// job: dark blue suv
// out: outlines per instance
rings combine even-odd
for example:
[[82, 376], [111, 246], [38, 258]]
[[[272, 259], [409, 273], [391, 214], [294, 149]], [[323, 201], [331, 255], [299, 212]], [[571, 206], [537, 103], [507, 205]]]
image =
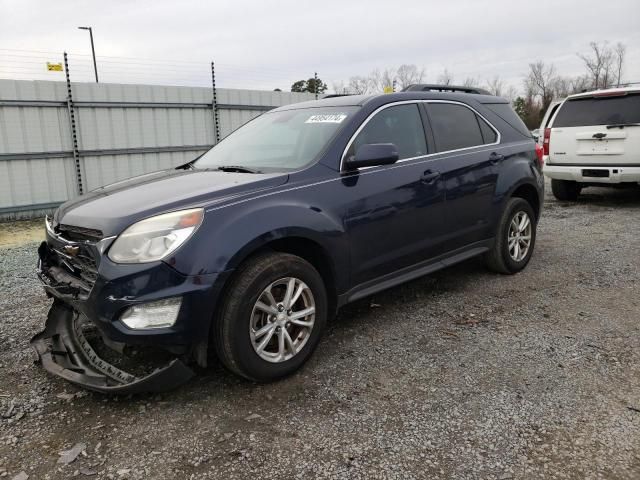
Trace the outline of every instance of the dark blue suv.
[[[38, 273], [47, 293], [55, 299], [43, 331], [31, 341], [46, 369], [75, 383], [100, 391], [127, 392], [168, 389], [193, 375], [188, 362], [205, 365], [211, 350], [229, 370], [254, 381], [270, 381], [294, 372], [309, 358], [319, 341], [328, 318], [347, 303], [481, 254], [491, 269], [510, 275], [524, 269], [532, 256], [543, 197], [543, 177], [533, 138], [505, 100], [488, 94], [409, 92], [383, 95], [335, 97], [278, 108], [250, 121], [195, 161], [174, 169], [148, 174], [99, 189], [62, 205], [46, 223], [46, 241], [39, 248]], [[124, 356], [132, 348], [158, 347], [173, 355], [172, 362], [148, 375], [133, 374], [103, 359], [96, 338]]]

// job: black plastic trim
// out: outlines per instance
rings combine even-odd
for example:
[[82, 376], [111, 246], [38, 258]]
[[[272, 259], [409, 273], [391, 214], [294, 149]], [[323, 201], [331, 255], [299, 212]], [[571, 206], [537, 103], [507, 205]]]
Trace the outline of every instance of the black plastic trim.
[[168, 365], [140, 378], [123, 371], [100, 358], [91, 347], [78, 328], [80, 314], [59, 301], [54, 301], [47, 318], [44, 331], [34, 336], [30, 343], [35, 350], [45, 370], [74, 384], [96, 392], [112, 394], [130, 394], [163, 392], [177, 387], [188, 381], [194, 376], [194, 372], [178, 359], [172, 360]]

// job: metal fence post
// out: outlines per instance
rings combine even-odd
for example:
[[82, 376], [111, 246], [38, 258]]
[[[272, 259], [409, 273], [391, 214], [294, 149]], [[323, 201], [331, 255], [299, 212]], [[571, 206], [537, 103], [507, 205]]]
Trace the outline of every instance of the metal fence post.
[[76, 177], [76, 182], [79, 195], [83, 195], [83, 183], [82, 176], [77, 137], [77, 132], [74, 107], [73, 102], [67, 53], [65, 50], [64, 55], [64, 63], [68, 96], [67, 97], [67, 106], [69, 115], [71, 139], [72, 143], [72, 149], [75, 167]]
[[212, 107], [214, 127], [214, 142], [216, 145], [219, 141], [220, 136], [219, 127], [218, 107], [217, 100], [217, 93], [216, 89], [215, 72], [214, 63], [212, 60], [211, 64], [212, 86], [212, 94], [213, 92], [212, 101]]

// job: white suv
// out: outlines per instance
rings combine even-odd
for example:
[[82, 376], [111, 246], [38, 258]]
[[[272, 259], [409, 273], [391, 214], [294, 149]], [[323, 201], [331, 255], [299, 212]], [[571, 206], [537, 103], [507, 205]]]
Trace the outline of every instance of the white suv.
[[630, 87], [589, 92], [572, 95], [562, 102], [553, 115], [543, 134], [544, 172], [552, 181], [552, 190], [555, 197], [560, 200], [576, 200], [583, 187], [598, 184], [640, 183], [640, 87]]

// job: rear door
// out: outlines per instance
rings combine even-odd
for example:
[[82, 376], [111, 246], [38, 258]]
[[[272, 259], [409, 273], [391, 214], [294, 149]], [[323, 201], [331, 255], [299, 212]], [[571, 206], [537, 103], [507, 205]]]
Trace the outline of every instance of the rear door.
[[605, 92], [590, 96], [569, 98], [562, 104], [552, 122], [549, 152], [549, 163], [557, 165], [590, 165], [597, 166], [620, 165], [640, 165], [640, 92], [617, 91]]
[[446, 227], [447, 250], [453, 250], [491, 237], [490, 223], [499, 165], [504, 159], [497, 148], [500, 138], [499, 132], [474, 110], [462, 103], [438, 101], [426, 103], [429, 121], [431, 126], [444, 185], [447, 208]]

